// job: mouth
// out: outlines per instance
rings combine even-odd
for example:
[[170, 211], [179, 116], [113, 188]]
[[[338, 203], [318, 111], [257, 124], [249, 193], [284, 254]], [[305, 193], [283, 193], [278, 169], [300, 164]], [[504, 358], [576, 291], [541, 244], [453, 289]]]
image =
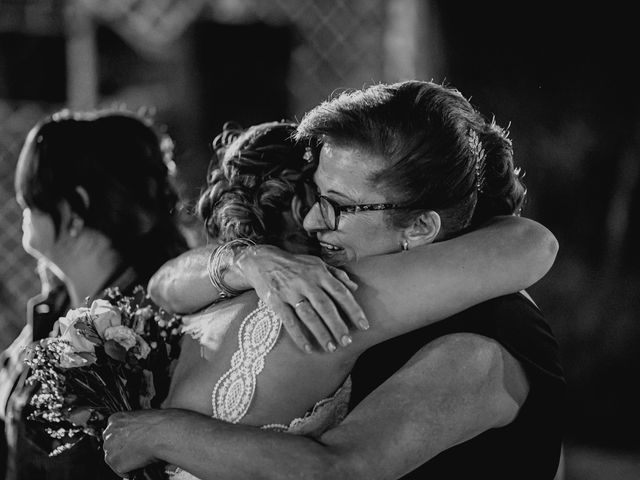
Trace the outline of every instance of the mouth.
[[344, 249], [342, 248], [337, 246], [329, 243], [320, 241], [319, 243], [320, 243], [321, 248], [331, 251], [339, 251]]
[[333, 244], [320, 241], [321, 256], [325, 258], [330, 258], [335, 256], [340, 255], [344, 252], [344, 249]]

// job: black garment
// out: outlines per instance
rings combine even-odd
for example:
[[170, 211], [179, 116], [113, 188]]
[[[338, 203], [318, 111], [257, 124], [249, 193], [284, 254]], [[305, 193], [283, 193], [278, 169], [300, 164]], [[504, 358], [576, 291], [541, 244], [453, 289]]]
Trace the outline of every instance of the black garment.
[[490, 430], [460, 445], [450, 448], [402, 478], [406, 480], [422, 479], [429, 480], [478, 478], [496, 480], [550, 480], [554, 478], [559, 460], [562, 436], [565, 383], [559, 361], [557, 344], [540, 311], [521, 294], [512, 294], [485, 302], [435, 324], [387, 341], [372, 348], [363, 354], [357, 362], [352, 372], [353, 389], [351, 403], [352, 408], [406, 363], [415, 353], [434, 339], [453, 333], [468, 332], [482, 335], [496, 340], [519, 361], [526, 373], [530, 386], [529, 394], [516, 419], [505, 427]]
[[[27, 419], [32, 410], [29, 403], [33, 395], [37, 390], [37, 386], [26, 385], [25, 381], [29, 374], [28, 370], [19, 364], [13, 367], [17, 372], [17, 379], [6, 405], [0, 405], [0, 409], [5, 409], [5, 425], [8, 453], [6, 480], [115, 480], [119, 478], [104, 461], [103, 453], [97, 442], [91, 438], [85, 438], [72, 448], [54, 457], [47, 456], [54, 446], [54, 442], [44, 430], [41, 423]], [[29, 324], [27, 328], [32, 328], [32, 342], [46, 337], [53, 327], [53, 323], [61, 316], [65, 315], [69, 308], [69, 297], [63, 285], [51, 291], [47, 297], [37, 297], [29, 302], [27, 315]], [[145, 279], [139, 279], [131, 268], [116, 271], [95, 298], [99, 298], [105, 288], [118, 286], [125, 294], [131, 293], [135, 285], [146, 284]]]

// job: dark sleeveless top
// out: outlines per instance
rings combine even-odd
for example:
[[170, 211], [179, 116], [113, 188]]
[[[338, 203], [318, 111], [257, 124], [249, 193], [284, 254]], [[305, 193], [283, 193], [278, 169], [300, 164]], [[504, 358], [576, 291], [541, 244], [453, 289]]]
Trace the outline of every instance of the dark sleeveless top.
[[521, 294], [513, 294], [490, 300], [435, 324], [387, 341], [370, 349], [359, 358], [352, 372], [353, 387], [351, 403], [352, 408], [406, 363], [416, 352], [436, 338], [455, 333], [466, 332], [482, 335], [496, 340], [519, 361], [525, 371], [530, 387], [529, 394], [515, 420], [505, 427], [490, 430], [466, 442], [445, 451], [402, 478], [426, 480], [484, 478], [495, 480], [540, 480], [553, 479], [558, 466], [561, 444], [565, 387], [562, 369], [559, 362], [557, 344], [540, 311]]

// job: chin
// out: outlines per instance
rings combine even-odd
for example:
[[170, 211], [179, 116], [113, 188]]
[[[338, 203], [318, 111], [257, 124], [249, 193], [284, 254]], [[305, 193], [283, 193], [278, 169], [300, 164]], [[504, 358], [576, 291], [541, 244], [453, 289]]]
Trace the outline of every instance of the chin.
[[329, 250], [323, 248], [320, 255], [323, 261], [328, 264], [335, 267], [341, 267], [345, 265], [352, 260], [346, 255], [344, 251], [333, 252]]

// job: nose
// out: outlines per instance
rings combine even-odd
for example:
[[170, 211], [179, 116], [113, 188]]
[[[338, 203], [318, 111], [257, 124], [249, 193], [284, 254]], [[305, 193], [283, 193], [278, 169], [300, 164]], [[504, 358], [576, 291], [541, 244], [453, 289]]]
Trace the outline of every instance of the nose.
[[319, 203], [315, 202], [309, 211], [306, 215], [303, 221], [303, 228], [309, 233], [314, 233], [319, 231], [326, 230], [326, 226], [323, 218], [320, 212]]

